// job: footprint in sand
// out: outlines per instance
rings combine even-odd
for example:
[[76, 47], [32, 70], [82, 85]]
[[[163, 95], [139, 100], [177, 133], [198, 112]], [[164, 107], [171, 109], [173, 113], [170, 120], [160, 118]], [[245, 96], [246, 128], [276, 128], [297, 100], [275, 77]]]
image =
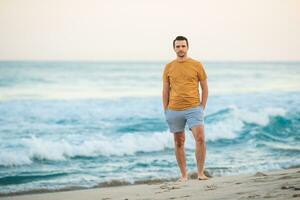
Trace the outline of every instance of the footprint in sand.
[[189, 195], [182, 195], [184, 196], [176, 197], [171, 197], [168, 199], [178, 199], [187, 198], [191, 196]]
[[160, 186], [160, 188], [161, 190], [157, 192], [154, 193], [158, 194], [156, 193], [170, 192], [170, 191], [175, 189], [179, 189], [182, 188], [177, 185], [168, 183], [164, 183], [164, 184]]
[[206, 185], [204, 188], [205, 191], [214, 190], [218, 189], [216, 188], [218, 187], [214, 184], [210, 184], [212, 185]]
[[255, 195], [250, 195], [246, 198], [253, 199], [251, 198], [256, 198], [260, 197], [260, 195], [254, 194]]
[[260, 177], [261, 176], [269, 176], [266, 174], [261, 172], [257, 172], [254, 176]]
[[179, 197], [182, 198], [190, 197], [190, 195], [185, 195], [183, 196]]
[[286, 184], [282, 186], [281, 189], [294, 189], [295, 187], [296, 186]]
[[291, 179], [295, 177], [290, 176], [282, 176], [284, 177], [279, 177], [278, 180]]

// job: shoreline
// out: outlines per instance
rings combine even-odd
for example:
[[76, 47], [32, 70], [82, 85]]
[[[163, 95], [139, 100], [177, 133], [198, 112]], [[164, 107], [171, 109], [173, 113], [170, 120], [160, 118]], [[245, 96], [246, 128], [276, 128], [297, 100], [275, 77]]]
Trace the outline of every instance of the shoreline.
[[244, 174], [233, 176], [229, 176], [213, 177], [206, 181], [201, 181], [194, 179], [189, 179], [189, 181], [181, 183], [176, 182], [175, 179], [169, 180], [154, 180], [147, 183], [137, 183], [129, 185], [109, 186], [109, 185], [100, 187], [98, 186], [91, 188], [81, 188], [75, 187], [66, 189], [50, 191], [45, 190], [41, 190], [26, 192], [15, 194], [10, 193], [6, 195], [1, 194], [0, 199], [16, 199], [20, 199], [24, 200], [28, 199], [37, 200], [42, 199], [49, 200], [70, 199], [74, 200], [87, 199], [107, 199], [105, 200], [114, 199], [187, 199], [199, 199], [199, 195], [203, 199], [249, 199], [258, 198], [285, 199], [300, 197], [300, 167], [284, 169]]

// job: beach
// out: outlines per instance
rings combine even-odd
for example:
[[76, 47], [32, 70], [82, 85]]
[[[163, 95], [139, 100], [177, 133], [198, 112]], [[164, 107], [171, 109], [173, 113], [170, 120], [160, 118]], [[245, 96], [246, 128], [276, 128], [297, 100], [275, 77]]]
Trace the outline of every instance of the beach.
[[141, 200], [164, 199], [189, 199], [193, 200], [200, 199], [300, 199], [300, 168], [293, 168], [291, 169], [284, 169], [265, 172], [260, 172], [248, 174], [244, 174], [235, 176], [213, 177], [206, 181], [200, 181], [196, 179], [191, 179], [186, 182], [169, 181], [167, 182], [160, 182], [148, 184], [142, 184], [123, 186], [96, 188], [90, 189], [69, 191], [45, 193], [31, 194], [13, 196], [1, 197], [2, 200], [69, 200], [82, 200], [86, 199], [93, 200], [107, 200], [111, 199], [130, 200]]
[[[199, 195], [207, 185], [217, 184], [217, 188], [214, 192], [226, 193], [233, 184], [219, 182], [226, 179], [216, 177], [237, 177], [233, 180], [239, 181], [239, 176], [245, 174], [253, 174], [275, 170], [296, 168], [300, 166], [300, 139], [299, 134], [300, 126], [300, 98], [299, 85], [300, 63], [204, 63], [209, 77], [210, 93], [205, 112], [205, 126], [206, 152], [205, 169], [214, 178], [206, 183], [193, 184], [193, 180], [187, 183], [191, 187], [183, 187], [169, 191], [162, 183], [177, 179], [180, 173], [174, 153], [173, 135], [168, 129], [162, 106], [161, 93], [162, 82], [161, 77], [165, 62], [116, 63], [90, 62], [12, 62], [0, 62], [0, 195], [31, 194], [35, 192], [70, 191], [77, 198], [81, 197], [79, 189], [102, 188], [95, 190], [97, 195], [105, 198], [107, 194], [122, 194], [124, 198], [143, 198], [135, 196], [135, 191], [144, 193], [141, 188], [146, 187], [145, 198], [170, 198], [174, 195]], [[191, 173], [197, 170], [195, 155], [195, 140], [186, 126], [185, 150], [188, 171]], [[274, 184], [281, 184], [274, 178]], [[189, 193], [188, 188], [193, 188]]]

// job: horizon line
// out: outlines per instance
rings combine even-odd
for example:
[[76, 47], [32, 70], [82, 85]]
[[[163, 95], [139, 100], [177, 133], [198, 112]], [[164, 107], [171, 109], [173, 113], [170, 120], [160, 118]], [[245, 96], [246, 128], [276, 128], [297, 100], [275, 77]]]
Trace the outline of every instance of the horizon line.
[[[148, 59], [142, 60], [129, 60], [125, 59], [117, 60], [110, 60], [102, 59], [104, 60], [90, 59], [63, 59], [13, 59], [5, 59], [1, 60], [0, 58], [0, 62], [89, 62], [108, 63], [122, 63], [120, 62], [129, 63], [163, 63], [171, 61], [169, 60], [146, 60]], [[201, 62], [212, 63], [225, 63], [223, 62], [232, 63], [296, 63], [300, 62], [300, 58], [299, 60], [208, 60], [202, 59], [204, 60], [200, 60]]]

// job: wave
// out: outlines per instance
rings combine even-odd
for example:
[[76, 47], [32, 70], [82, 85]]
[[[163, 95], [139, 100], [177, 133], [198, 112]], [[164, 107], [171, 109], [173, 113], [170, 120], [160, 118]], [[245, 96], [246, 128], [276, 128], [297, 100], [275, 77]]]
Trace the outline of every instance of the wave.
[[64, 140], [66, 139], [58, 140], [52, 140], [40, 138], [33, 136], [29, 138], [22, 139], [19, 145], [23, 146], [22, 150], [11, 152], [3, 150], [0, 154], [0, 166], [9, 166], [30, 164], [36, 160], [45, 160], [60, 161], [80, 156], [85, 157], [110, 156], [112, 155], [116, 156], [133, 155], [138, 152], [146, 152], [161, 151], [167, 148], [172, 148], [173, 146], [172, 140], [168, 133], [164, 132], [156, 132], [158, 133], [146, 134], [126, 134], [119, 137], [113, 138], [103, 136], [88, 138], [78, 143]]
[[[118, 130], [123, 129], [117, 134], [108, 134], [86, 135], [82, 134], [61, 136], [62, 135], [55, 135], [52, 137], [31, 135], [32, 136], [17, 140], [15, 145], [21, 148], [10, 149], [3, 149], [0, 153], [0, 165], [5, 167], [30, 164], [36, 161], [46, 160], [55, 161], [63, 161], [71, 158], [82, 157], [116, 156], [133, 155], [139, 152], [152, 152], [163, 151], [174, 148], [173, 136], [167, 131], [153, 132], [123, 131], [134, 127], [131, 122], [128, 129], [125, 124]], [[233, 106], [229, 107], [210, 114], [206, 116], [206, 140], [214, 144], [221, 143], [226, 144], [223, 139], [238, 143], [255, 138], [259, 141], [264, 142], [260, 139], [269, 135], [273, 137], [279, 137], [279, 142], [282, 142], [281, 138], [286, 136], [276, 136], [276, 132], [271, 132], [265, 131], [274, 127], [278, 127], [282, 126], [282, 122], [281, 118], [286, 119], [287, 112], [282, 108], [264, 108], [257, 111], [249, 111]], [[191, 134], [187, 134], [186, 148], [194, 150], [194, 141]], [[142, 126], [141, 121], [136, 121]], [[157, 125], [157, 120], [153, 122]], [[255, 130], [255, 134], [250, 133]], [[279, 121], [273, 120], [279, 118]]]
[[256, 110], [249, 110], [237, 107], [237, 106], [232, 105], [227, 108], [223, 109], [216, 112], [206, 116], [205, 121], [207, 123], [206, 130], [206, 137], [208, 141], [215, 141], [221, 139], [234, 139], [240, 136], [241, 133], [246, 124], [254, 124], [260, 126], [266, 126], [270, 121], [271, 117], [278, 116], [286, 117], [287, 112], [284, 108], [276, 107], [269, 107], [263, 108]]

